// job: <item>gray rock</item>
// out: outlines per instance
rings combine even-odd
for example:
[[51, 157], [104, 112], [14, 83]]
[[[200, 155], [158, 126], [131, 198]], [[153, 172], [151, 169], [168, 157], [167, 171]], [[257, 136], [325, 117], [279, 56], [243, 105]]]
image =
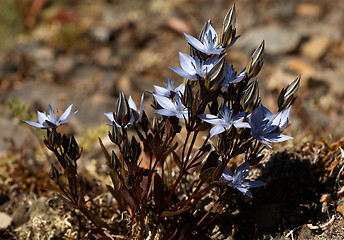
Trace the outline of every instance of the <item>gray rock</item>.
[[0, 212], [0, 230], [3, 229], [5, 229], [10, 226], [12, 222], [12, 218], [7, 214], [2, 212]]
[[285, 54], [296, 50], [301, 40], [302, 35], [299, 32], [292, 28], [284, 28], [280, 26], [274, 25], [259, 27], [249, 31], [240, 37], [240, 41], [237, 42], [237, 46], [241, 48], [247, 52], [251, 52], [258, 47], [261, 42], [265, 39], [265, 52], [272, 55]]

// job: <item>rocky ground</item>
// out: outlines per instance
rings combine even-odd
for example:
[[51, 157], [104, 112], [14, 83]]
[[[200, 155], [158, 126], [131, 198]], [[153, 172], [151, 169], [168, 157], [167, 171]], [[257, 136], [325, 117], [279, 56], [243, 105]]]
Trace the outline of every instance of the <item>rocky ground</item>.
[[[106, 178], [98, 170], [104, 166], [97, 140], [98, 136], [105, 136], [107, 119], [102, 113], [112, 111], [119, 92], [123, 91], [137, 102], [144, 90], [153, 90], [153, 85], [162, 85], [169, 76], [178, 83], [182, 80], [167, 67], [179, 66], [178, 51], [187, 52], [188, 48], [183, 32], [197, 36], [207, 18], [211, 19], [215, 28], [220, 31], [222, 20], [233, 2], [222, 0], [211, 1], [199, 0], [154, 0], [136, 1], [130, 0], [70, 1], [64, 0], [56, 2], [47, 0], [21, 1], [4, 0], [0, 12], [0, 132], [0, 238], [9, 239], [13, 236], [32, 239], [58, 239], [64, 234], [72, 239], [77, 236], [71, 223], [64, 220], [70, 217], [59, 201], [51, 197], [46, 189], [53, 187], [47, 174], [51, 157], [40, 147], [41, 139], [34, 130], [21, 123], [22, 119], [34, 119], [36, 110], [47, 110], [48, 104], [63, 109], [70, 104], [79, 111], [76, 117], [65, 127], [65, 131], [74, 131], [85, 148], [81, 169], [91, 178]], [[280, 90], [301, 74], [301, 84], [298, 96], [292, 110], [291, 125], [287, 130], [287, 134], [293, 136], [294, 140], [279, 146], [275, 150], [289, 149], [280, 158], [268, 158], [260, 168], [277, 173], [260, 176], [271, 185], [270, 193], [258, 193], [253, 203], [257, 212], [255, 219], [249, 221], [256, 227], [248, 232], [262, 239], [340, 239], [343, 235], [343, 219], [344, 207], [340, 185], [341, 181], [343, 158], [340, 148], [344, 149], [343, 137], [344, 133], [344, 39], [343, 16], [344, 2], [339, 0], [314, 1], [280, 0], [236, 1], [237, 32], [241, 37], [228, 53], [228, 58], [238, 71], [246, 65], [253, 50], [264, 40], [266, 44], [264, 67], [258, 76], [263, 104], [276, 111], [276, 99]], [[270, 212], [271, 219], [263, 221], [260, 212]], [[150, 96], [146, 93], [145, 99], [150, 102]], [[145, 110], [152, 113], [147, 103]], [[242, 205], [243, 212], [250, 207]], [[54, 232], [48, 227], [53, 225]], [[291, 203], [290, 196], [295, 200]]]

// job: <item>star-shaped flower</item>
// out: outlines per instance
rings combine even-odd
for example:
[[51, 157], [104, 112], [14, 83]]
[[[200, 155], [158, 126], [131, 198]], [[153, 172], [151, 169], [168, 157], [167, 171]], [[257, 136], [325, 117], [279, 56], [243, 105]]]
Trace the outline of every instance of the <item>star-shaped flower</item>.
[[35, 127], [43, 129], [51, 128], [55, 128], [71, 120], [78, 111], [76, 111], [70, 115], [73, 104], [71, 104], [65, 111], [57, 121], [57, 119], [58, 109], [56, 109], [56, 113], [53, 112], [51, 105], [49, 105], [49, 115], [44, 112], [37, 112], [38, 119], [38, 123], [30, 121], [24, 120], [23, 121], [28, 124]]
[[179, 118], [180, 119], [188, 119], [188, 110], [182, 103], [180, 99], [179, 95], [176, 95], [175, 102], [170, 99], [166, 97], [155, 94], [153, 94], [153, 95], [155, 99], [162, 108], [155, 111], [155, 113], [157, 113], [166, 116], [175, 116]]
[[287, 127], [290, 111], [290, 107], [284, 110], [277, 113], [273, 114], [266, 108], [261, 104], [256, 108], [256, 110], [252, 112], [250, 120], [251, 130], [252, 136], [258, 140], [267, 147], [272, 148], [268, 142], [282, 142], [287, 140], [294, 139], [292, 137], [285, 135], [279, 134]]
[[169, 67], [169, 69], [173, 70], [175, 72], [179, 75], [187, 79], [192, 80], [200, 80], [205, 78], [208, 73], [209, 73], [216, 63], [218, 59], [218, 58], [217, 54], [210, 58], [205, 62], [201, 62], [199, 58], [195, 57], [195, 59], [194, 59], [190, 56], [184, 53], [180, 52], [179, 51], [180, 64], [182, 68], [173, 67]]
[[[129, 125], [136, 124], [140, 118], [142, 114], [143, 110], [144, 100], [144, 94], [142, 94], [141, 99], [140, 109], [138, 110], [136, 105], [131, 96], [129, 96], [128, 104], [130, 111], [130, 118], [129, 122], [123, 127], [128, 127]], [[107, 112], [109, 113], [104, 113], [105, 117], [106, 115], [110, 121], [110, 122], [106, 124], [112, 126], [112, 125], [114, 122], [117, 127], [121, 127], [120, 124], [117, 123], [115, 119], [115, 112]], [[120, 97], [122, 94], [121, 92], [121, 94]], [[123, 96], [124, 98], [124, 93]]]
[[154, 85], [155, 90], [157, 95], [158, 95], [166, 97], [173, 97], [177, 94], [181, 93], [184, 94], [185, 84], [183, 83], [176, 88], [174, 90], [174, 82], [169, 79], [168, 77], [167, 84], [165, 84], [165, 88], [158, 86]]
[[[239, 191], [250, 197], [252, 197], [252, 196], [251, 192], [246, 188], [254, 188], [262, 186], [266, 185], [265, 184], [265, 183], [258, 181], [245, 180], [249, 174], [249, 163], [250, 162], [246, 161], [243, 163], [235, 170], [234, 175], [233, 174], [227, 165], [222, 175], [219, 179], [221, 181], [231, 181], [228, 185], [228, 186], [237, 188]], [[218, 160], [218, 165], [220, 165], [222, 161]]]
[[215, 125], [210, 131], [210, 137], [214, 137], [213, 136], [221, 133], [229, 129], [232, 125], [236, 128], [250, 128], [250, 127], [249, 123], [245, 122], [239, 122], [244, 119], [245, 113], [243, 112], [236, 114], [238, 115], [232, 116], [232, 111], [227, 105], [223, 105], [219, 112], [219, 117], [209, 114], [199, 114], [198, 117], [204, 121], [205, 121], [211, 124]]
[[218, 54], [222, 53], [225, 49], [220, 46], [218, 46], [218, 36], [215, 30], [212, 26], [210, 20], [207, 20], [203, 29], [204, 29], [204, 33], [201, 37], [201, 41], [190, 35], [185, 33], [184, 34], [189, 44], [193, 47], [199, 51], [208, 55]]
[[228, 86], [230, 84], [237, 83], [241, 81], [245, 78], [246, 74], [246, 68], [244, 69], [236, 76], [235, 75], [233, 67], [228, 64], [228, 62], [226, 62], [226, 71], [224, 80], [221, 85], [224, 86]]

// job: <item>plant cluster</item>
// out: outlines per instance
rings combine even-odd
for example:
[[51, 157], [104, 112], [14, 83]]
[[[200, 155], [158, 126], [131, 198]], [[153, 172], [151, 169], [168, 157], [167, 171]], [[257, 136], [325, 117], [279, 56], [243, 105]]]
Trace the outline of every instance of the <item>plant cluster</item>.
[[[217, 34], [210, 21], [206, 20], [205, 24], [198, 38], [184, 34], [191, 50], [189, 54], [179, 52], [181, 68], [171, 67], [174, 72], [184, 78], [184, 82], [177, 87], [169, 78], [165, 87], [154, 86], [156, 92], [148, 92], [153, 96], [152, 107], [156, 110], [153, 118], [149, 117], [143, 109], [144, 101], [143, 93], [139, 110], [131, 97], [127, 99], [122, 91], [119, 96], [113, 112], [105, 113], [111, 127], [108, 135], [114, 146], [110, 153], [99, 138], [100, 145], [105, 156], [112, 182], [107, 188], [115, 200], [116, 212], [122, 215], [122, 219], [115, 219], [111, 222], [103, 219], [95, 213], [91, 211], [84, 198], [85, 189], [77, 172], [77, 162], [82, 152], [73, 136], [69, 137], [60, 134], [55, 128], [70, 120], [76, 112], [71, 115], [71, 105], [57, 121], [57, 114], [49, 107], [49, 115], [38, 111], [38, 123], [25, 121], [35, 127], [47, 129], [47, 135], [44, 142], [48, 149], [54, 153], [60, 165], [51, 167], [51, 176], [60, 189], [61, 198], [84, 214], [98, 230], [97, 237], [103, 239], [113, 239], [117, 236], [124, 239], [191, 239], [208, 227], [210, 223], [228, 207], [223, 197], [230, 191], [234, 193], [253, 197], [249, 189], [265, 185], [261, 182], [248, 180], [249, 166], [255, 165], [263, 159], [262, 150], [267, 147], [272, 149], [272, 143], [282, 142], [292, 138], [282, 134], [288, 123], [290, 108], [299, 85], [299, 77], [281, 91], [277, 103], [279, 111], [273, 114], [261, 104], [256, 76], [259, 72], [263, 64], [264, 42], [254, 51], [246, 67], [238, 73], [234, 69], [227, 61], [226, 52], [237, 40], [235, 24], [235, 6], [233, 5], [224, 18], [221, 35]], [[198, 148], [196, 143], [202, 132], [207, 134]], [[186, 134], [182, 142], [178, 141], [178, 136], [182, 131]], [[243, 160], [240, 165], [233, 164], [239, 157]], [[206, 197], [209, 201], [204, 208]]]

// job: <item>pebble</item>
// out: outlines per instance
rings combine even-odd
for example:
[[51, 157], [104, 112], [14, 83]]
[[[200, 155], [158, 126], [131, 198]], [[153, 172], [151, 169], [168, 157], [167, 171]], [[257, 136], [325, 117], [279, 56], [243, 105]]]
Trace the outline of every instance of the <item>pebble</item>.
[[265, 48], [264, 50], [266, 54], [276, 55], [289, 53], [295, 51], [298, 47], [302, 36], [299, 32], [292, 28], [286, 28], [276, 25], [269, 25], [271, 26], [266, 26], [254, 28], [253, 30], [249, 31], [242, 35], [236, 45], [246, 51], [252, 51], [257, 48], [262, 41], [265, 40]]
[[12, 219], [8, 214], [1, 212], [0, 213], [0, 231], [1, 229], [5, 229], [7, 228], [11, 225], [12, 221]]
[[324, 36], [315, 35], [301, 47], [301, 54], [313, 60], [318, 60], [322, 58], [326, 53], [328, 50], [331, 43], [330, 37]]

